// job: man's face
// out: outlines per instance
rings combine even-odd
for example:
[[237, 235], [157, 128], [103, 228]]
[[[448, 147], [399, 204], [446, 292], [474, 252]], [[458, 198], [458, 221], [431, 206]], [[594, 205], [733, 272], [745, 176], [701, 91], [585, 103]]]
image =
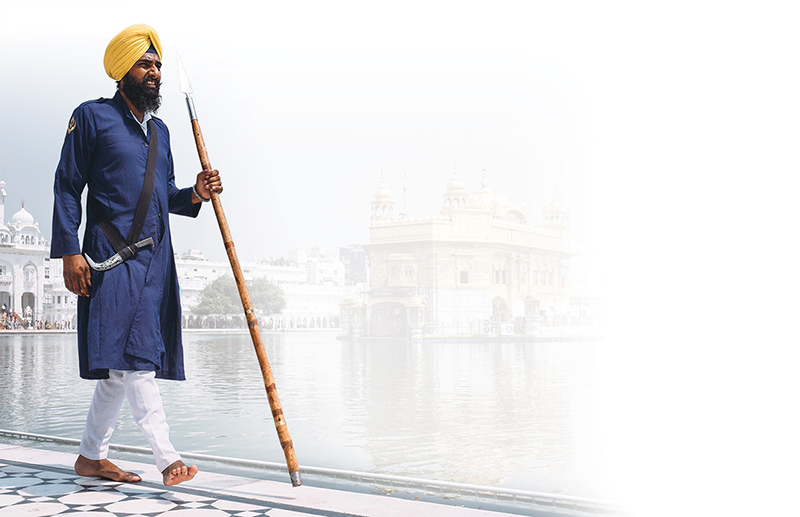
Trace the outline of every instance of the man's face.
[[143, 112], [150, 111], [155, 112], [160, 105], [160, 96], [161, 62], [156, 53], [145, 53], [132, 67], [120, 83], [120, 89], [135, 107]]

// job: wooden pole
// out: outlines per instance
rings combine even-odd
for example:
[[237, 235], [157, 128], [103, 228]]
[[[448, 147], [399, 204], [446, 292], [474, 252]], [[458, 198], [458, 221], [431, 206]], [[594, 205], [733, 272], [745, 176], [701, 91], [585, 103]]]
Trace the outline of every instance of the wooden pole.
[[[271, 370], [261, 337], [257, 321], [243, 274], [219, 196], [216, 192], [211, 191], [211, 200], [234, 276], [245, 314], [249, 330], [258, 360], [277, 432], [285, 457], [293, 486], [301, 486], [302, 482], [292, 442], [284, 416]], [[198, 120], [191, 120], [195, 141], [203, 170], [212, 170]]]

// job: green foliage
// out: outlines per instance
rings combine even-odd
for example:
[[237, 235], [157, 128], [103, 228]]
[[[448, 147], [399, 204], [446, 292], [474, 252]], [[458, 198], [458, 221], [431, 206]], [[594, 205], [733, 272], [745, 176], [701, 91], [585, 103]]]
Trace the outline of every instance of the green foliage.
[[[214, 314], [238, 314], [243, 312], [241, 299], [233, 277], [227, 274], [215, 280], [202, 291], [199, 304], [191, 309], [194, 313], [203, 315]], [[248, 290], [253, 307], [256, 313], [267, 314], [279, 313], [286, 305], [283, 291], [275, 284], [264, 278], [257, 278], [247, 283]]]
[[203, 315], [212, 314], [233, 314], [242, 312], [242, 306], [238, 294], [234, 279], [227, 274], [216, 279], [203, 290], [200, 295], [200, 303], [191, 309], [194, 313]]
[[252, 304], [257, 313], [267, 314], [280, 313], [284, 308], [286, 303], [282, 289], [278, 286], [265, 278], [257, 278], [248, 283], [248, 289]]

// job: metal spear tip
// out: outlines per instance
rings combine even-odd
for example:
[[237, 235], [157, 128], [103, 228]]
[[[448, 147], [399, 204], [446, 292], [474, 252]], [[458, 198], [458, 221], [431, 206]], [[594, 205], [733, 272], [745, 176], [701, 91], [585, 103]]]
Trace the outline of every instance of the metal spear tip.
[[181, 92], [187, 95], [187, 96], [193, 93], [193, 91], [187, 74], [180, 58], [176, 52], [176, 59], [178, 66], [179, 80], [180, 88]]

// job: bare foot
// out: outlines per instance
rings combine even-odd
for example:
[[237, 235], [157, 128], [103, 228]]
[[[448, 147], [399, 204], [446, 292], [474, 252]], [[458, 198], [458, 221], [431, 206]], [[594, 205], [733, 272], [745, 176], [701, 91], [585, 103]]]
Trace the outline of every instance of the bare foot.
[[163, 479], [164, 484], [168, 486], [180, 484], [179, 483], [193, 479], [198, 472], [198, 468], [194, 465], [188, 467], [180, 460], [178, 460], [162, 471]]
[[131, 472], [125, 472], [107, 459], [97, 460], [91, 460], [79, 454], [74, 466], [74, 470], [78, 475], [88, 477], [99, 477], [115, 481], [126, 482], [141, 482], [141, 476]]

